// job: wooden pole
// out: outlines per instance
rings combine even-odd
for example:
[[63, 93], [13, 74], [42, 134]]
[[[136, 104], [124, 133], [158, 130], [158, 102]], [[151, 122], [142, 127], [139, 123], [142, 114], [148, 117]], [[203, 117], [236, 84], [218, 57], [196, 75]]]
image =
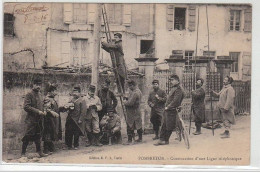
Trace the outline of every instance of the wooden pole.
[[92, 68], [92, 76], [91, 81], [92, 85], [98, 86], [99, 70], [99, 65], [100, 49], [100, 45], [101, 37], [100, 33], [101, 29], [101, 20], [102, 14], [101, 12], [102, 8], [102, 4], [98, 3], [97, 5], [96, 3], [95, 18], [94, 26], [93, 39], [93, 51]]

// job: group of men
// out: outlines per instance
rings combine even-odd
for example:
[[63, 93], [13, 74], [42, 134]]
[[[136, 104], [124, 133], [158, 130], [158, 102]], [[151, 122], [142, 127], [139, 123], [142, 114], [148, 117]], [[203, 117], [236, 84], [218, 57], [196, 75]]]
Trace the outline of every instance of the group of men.
[[[26, 149], [30, 141], [35, 142], [36, 150], [41, 158], [55, 151], [54, 142], [61, 139], [62, 136], [60, 112], [68, 112], [65, 127], [65, 143], [68, 149], [79, 149], [79, 136], [86, 136], [86, 147], [93, 145], [96, 146], [102, 146], [102, 144], [118, 144], [122, 142], [121, 131], [121, 120], [116, 110], [118, 101], [114, 93], [109, 89], [110, 81], [106, 80], [102, 85], [100, 90], [96, 94], [96, 87], [90, 84], [87, 95], [83, 95], [79, 86], [75, 86], [70, 94], [71, 99], [66, 105], [59, 106], [55, 99], [57, 87], [56, 85], [50, 85], [47, 89], [47, 94], [43, 100], [41, 92], [41, 79], [34, 80], [32, 90], [25, 96], [24, 109], [27, 113], [26, 121], [26, 133], [22, 140], [22, 156], [25, 156]], [[169, 81], [173, 87], [171, 89], [168, 95], [163, 90], [159, 88], [159, 80], [153, 80], [153, 90], [149, 93], [148, 104], [151, 108], [151, 121], [155, 134], [154, 140], [160, 139], [155, 145], [165, 145], [169, 144], [169, 140], [172, 133], [176, 128], [176, 121], [184, 96], [184, 91], [181, 86], [179, 77], [176, 75], [171, 75]], [[129, 95], [124, 96], [123, 104], [126, 109], [126, 120], [128, 141], [124, 144], [128, 145], [134, 142], [142, 142], [143, 128], [142, 129], [141, 107], [142, 93], [134, 80], [128, 80]], [[232, 124], [235, 122], [233, 105], [235, 93], [231, 85], [233, 79], [228, 76], [223, 80], [224, 88], [219, 92], [211, 91], [212, 95], [220, 98], [218, 106], [221, 115], [226, 129], [222, 136], [224, 139], [230, 136], [229, 130]], [[117, 70], [122, 90], [118, 93], [125, 93], [125, 81], [127, 75], [122, 44], [122, 35], [119, 33], [114, 34], [115, 42], [106, 43], [102, 41], [102, 48], [108, 52], [114, 52], [114, 66]], [[202, 87], [203, 83], [203, 79], [196, 79], [196, 89], [191, 92], [192, 96], [192, 110], [194, 114], [196, 130], [193, 135], [201, 135], [201, 126], [205, 119], [205, 92]], [[41, 140], [44, 140], [44, 151], [41, 150]], [[135, 141], [135, 130], [136, 130], [139, 138]]]

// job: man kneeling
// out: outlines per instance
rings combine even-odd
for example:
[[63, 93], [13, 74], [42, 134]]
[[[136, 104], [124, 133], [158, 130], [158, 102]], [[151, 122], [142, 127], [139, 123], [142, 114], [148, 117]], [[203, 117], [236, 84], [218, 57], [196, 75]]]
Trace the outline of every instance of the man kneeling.
[[108, 109], [108, 113], [104, 116], [100, 122], [100, 127], [102, 128], [102, 132], [103, 134], [101, 139], [101, 143], [106, 144], [112, 145], [113, 144], [117, 144], [121, 143], [121, 123], [120, 117], [115, 113], [114, 113], [113, 109]]

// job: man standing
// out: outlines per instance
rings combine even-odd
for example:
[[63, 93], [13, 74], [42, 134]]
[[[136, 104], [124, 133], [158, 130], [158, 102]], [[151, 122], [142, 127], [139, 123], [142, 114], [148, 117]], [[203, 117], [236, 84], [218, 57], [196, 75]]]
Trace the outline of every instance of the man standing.
[[148, 104], [151, 108], [151, 116], [150, 120], [153, 125], [154, 133], [155, 131], [155, 137], [152, 139], [154, 140], [159, 139], [159, 129], [161, 125], [161, 122], [164, 110], [165, 104], [167, 97], [166, 92], [159, 88], [159, 81], [157, 80], [153, 80], [152, 85], [153, 83], [153, 92], [152, 90], [149, 94], [148, 100]]
[[51, 154], [55, 149], [53, 141], [57, 141], [62, 139], [61, 120], [61, 118], [59, 114], [59, 109], [56, 99], [55, 101], [56, 91], [57, 87], [53, 84], [51, 84], [48, 89], [47, 92], [48, 92], [44, 100], [44, 112], [46, 112], [46, 116], [44, 118], [44, 130], [43, 134], [44, 148], [44, 153], [49, 154]]
[[45, 115], [43, 111], [43, 100], [41, 92], [40, 93], [42, 83], [40, 79], [35, 79], [33, 82], [33, 86], [32, 91], [31, 91], [27, 94], [26, 94], [24, 102], [24, 109], [27, 113], [27, 116], [25, 120], [26, 128], [25, 135], [22, 139], [23, 144], [22, 145], [22, 157], [25, 157], [27, 147], [30, 141], [34, 141], [34, 142], [36, 146], [36, 151], [39, 155], [40, 157], [44, 157], [48, 154], [44, 154], [41, 150], [41, 140], [43, 129], [43, 119]]
[[110, 53], [110, 52], [114, 52], [116, 58], [111, 61], [116, 61], [114, 69], [115, 68], [116, 68], [120, 79], [120, 81], [123, 91], [119, 91], [119, 93], [124, 93], [125, 91], [125, 81], [127, 78], [127, 72], [125, 63], [123, 50], [122, 43], [122, 34], [118, 33], [115, 33], [114, 36], [115, 42], [108, 43], [104, 42], [101, 43], [103, 49]]
[[86, 130], [88, 139], [86, 146], [87, 147], [91, 145], [99, 146], [103, 146], [102, 145], [99, 140], [100, 133], [99, 122], [98, 112], [96, 111], [100, 111], [102, 109], [102, 105], [99, 98], [96, 96], [95, 95], [96, 88], [94, 85], [90, 85], [88, 92], [88, 93], [84, 98], [85, 102], [86, 100], [86, 105], [87, 109], [85, 117], [86, 126]]
[[180, 85], [179, 78], [177, 75], [171, 75], [170, 80], [171, 83], [173, 87], [170, 92], [168, 96], [166, 101], [164, 114], [163, 119], [163, 123], [160, 134], [160, 139], [158, 143], [154, 144], [155, 146], [162, 145], [168, 145], [169, 143], [169, 139], [172, 133], [172, 131], [176, 129], [176, 117], [178, 114], [177, 110], [181, 105], [182, 101], [184, 97], [184, 93], [183, 90]]
[[235, 124], [234, 108], [234, 104], [235, 92], [232, 86], [231, 85], [233, 81], [233, 78], [228, 76], [227, 75], [224, 79], [223, 84], [224, 85], [222, 89], [219, 93], [214, 91], [212, 91], [213, 96], [215, 97], [219, 97], [218, 108], [222, 118], [225, 129], [225, 132], [221, 134], [222, 137], [220, 138], [229, 138], [230, 136], [230, 132], [229, 132], [231, 125], [231, 124]]
[[192, 134], [196, 135], [200, 135], [201, 133], [201, 126], [202, 124], [205, 120], [205, 102], [204, 104], [205, 96], [205, 92], [203, 88], [202, 87], [204, 80], [200, 78], [196, 80], [196, 90], [195, 90], [191, 92], [192, 98], [192, 109], [195, 119], [195, 121], [196, 131]]
[[126, 118], [127, 128], [128, 142], [125, 144], [131, 144], [134, 136], [134, 130], [137, 130], [138, 136], [139, 137], [137, 141], [135, 142], [142, 142], [142, 132], [143, 134], [142, 126], [141, 109], [140, 111], [141, 98], [142, 94], [138, 87], [136, 86], [136, 82], [132, 80], [130, 80], [129, 79], [128, 84], [130, 90], [130, 94], [128, 98], [125, 98], [124, 103], [126, 110], [127, 117]]
[[102, 87], [98, 92], [98, 96], [101, 102], [102, 106], [102, 110], [98, 112], [99, 118], [99, 120], [100, 122], [104, 115], [106, 115], [108, 113], [108, 109], [112, 109], [115, 113], [116, 111], [116, 107], [118, 102], [117, 99], [112, 91], [109, 90], [110, 82], [109, 78], [108, 80], [107, 78], [102, 85]]
[[66, 120], [65, 129], [65, 142], [69, 150], [72, 149], [72, 143], [74, 137], [74, 149], [77, 150], [79, 146], [79, 137], [84, 135], [85, 132], [84, 127], [84, 123], [83, 119], [86, 111], [86, 105], [85, 101], [81, 96], [81, 91], [80, 87], [74, 87], [73, 92], [72, 90], [71, 96], [73, 97], [71, 101], [66, 105], [64, 107], [65, 110], [68, 110], [68, 115]]

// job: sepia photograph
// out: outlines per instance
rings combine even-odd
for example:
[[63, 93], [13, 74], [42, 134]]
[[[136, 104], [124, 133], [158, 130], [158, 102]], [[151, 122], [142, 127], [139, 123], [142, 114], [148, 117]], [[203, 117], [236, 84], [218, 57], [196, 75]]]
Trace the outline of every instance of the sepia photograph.
[[251, 97], [252, 13], [253, 4], [247, 3], [98, 3], [76, 2], [4, 2], [2, 11], [3, 15], [3, 59], [2, 70], [3, 75], [2, 102], [2, 162], [10, 164], [63, 164], [134, 165], [204, 165], [227, 166], [249, 166], [251, 155]]

